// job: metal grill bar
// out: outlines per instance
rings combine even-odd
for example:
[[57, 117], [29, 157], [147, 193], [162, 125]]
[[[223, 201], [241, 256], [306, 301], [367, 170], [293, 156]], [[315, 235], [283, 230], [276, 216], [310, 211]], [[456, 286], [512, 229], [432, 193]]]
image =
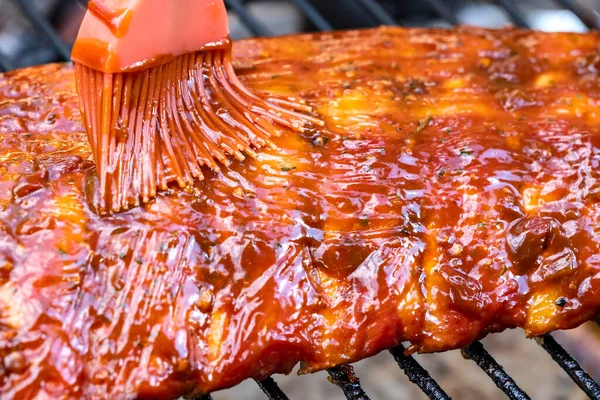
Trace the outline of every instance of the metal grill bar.
[[405, 373], [411, 382], [412, 382], [419, 386], [423, 392], [433, 400], [448, 400], [451, 398], [448, 395], [420, 364], [411, 356], [404, 355], [405, 347], [400, 345], [389, 350], [400, 367]]
[[512, 0], [499, 0], [500, 5], [502, 6], [516, 26], [524, 28], [528, 28], [529, 26]]
[[563, 7], [567, 9], [577, 16], [589, 29], [594, 29], [598, 28], [598, 24], [596, 21], [589, 18], [576, 6], [575, 6], [571, 0], [554, 0]]
[[348, 400], [370, 400], [370, 399], [360, 386], [360, 382], [354, 371], [353, 367], [350, 365], [342, 365], [327, 370], [331, 382], [341, 388]]
[[385, 25], [399, 25], [394, 19], [380, 4], [373, 0], [354, 0], [359, 4], [374, 17], [378, 20], [377, 21]]
[[272, 377], [269, 377], [261, 381], [255, 381], [258, 385], [266, 395], [269, 400], [289, 400], [285, 393], [282, 391]]
[[314, 7], [311, 3], [306, 0], [293, 0], [293, 1], [315, 26], [321, 31], [329, 31], [334, 29], [329, 23]]
[[536, 342], [544, 348], [551, 356], [565, 371], [578, 386], [592, 399], [600, 399], [600, 387], [583, 369], [576, 360], [569, 355], [560, 344], [559, 345], [551, 335], [543, 335], [535, 338]]
[[252, 16], [244, 5], [241, 0], [224, 0], [225, 4], [239, 15], [240, 18], [243, 23], [254, 35], [259, 36], [270, 36], [272, 35], [268, 29], [259, 21], [256, 18]]
[[16, 4], [20, 7], [22, 11], [29, 20], [34, 23], [37, 28], [47, 37], [52, 45], [58, 52], [62, 61], [69, 60], [71, 51], [70, 46], [63, 41], [57, 32], [37, 11], [30, 2], [23, 0], [15, 0]]
[[503, 368], [487, 351], [480, 342], [475, 342], [463, 350], [462, 351], [463, 355], [477, 363], [477, 364], [508, 397], [513, 400], [529, 400], [530, 398], [514, 381], [506, 372]]
[[451, 24], [454, 25], [460, 24], [454, 12], [444, 1], [440, 0], [425, 0], [425, 2], [443, 18]]

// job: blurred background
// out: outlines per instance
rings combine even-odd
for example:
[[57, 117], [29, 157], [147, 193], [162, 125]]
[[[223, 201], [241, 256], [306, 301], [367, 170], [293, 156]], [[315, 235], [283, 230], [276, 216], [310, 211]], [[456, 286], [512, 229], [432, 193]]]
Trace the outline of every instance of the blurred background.
[[[247, 37], [370, 27], [381, 25], [428, 26], [450, 27], [456, 23], [492, 27], [512, 25], [548, 31], [584, 32], [599, 27], [600, 0], [504, 0], [490, 1], [456, 0], [250, 0], [224, 0], [230, 12], [231, 35], [235, 39]], [[85, 0], [0, 0], [0, 72], [26, 66], [67, 60], [86, 6]], [[523, 331], [514, 330], [490, 336], [482, 341], [485, 347], [532, 398], [558, 400], [588, 398], [534, 340], [525, 339]], [[454, 399], [503, 399], [507, 398], [474, 362], [464, 359], [459, 350], [440, 354], [414, 356]], [[427, 397], [401, 371], [389, 353], [385, 352], [353, 365], [370, 399], [423, 399]], [[596, 381], [600, 381], [600, 327], [592, 322], [570, 331], [557, 332], [553, 335], [582, 365]], [[329, 382], [326, 371], [298, 378], [294, 375], [276, 377], [278, 384], [291, 399], [345, 399], [342, 391]], [[265, 399], [264, 395], [253, 381], [247, 381], [236, 387], [213, 394], [214, 400], [247, 399]]]
[[[493, 27], [500, 27], [510, 24], [548, 31], [567, 31], [582, 32], [598, 26], [598, 12], [600, 8], [600, 0], [508, 0], [486, 1], [461, 0], [247, 0], [225, 0], [231, 14], [231, 35], [235, 39], [251, 36], [268, 36], [310, 31], [370, 27], [385, 24], [397, 24], [409, 26], [450, 26], [457, 23]], [[0, 0], [0, 69], [5, 70], [66, 59], [68, 55], [86, 6], [87, 0]]]

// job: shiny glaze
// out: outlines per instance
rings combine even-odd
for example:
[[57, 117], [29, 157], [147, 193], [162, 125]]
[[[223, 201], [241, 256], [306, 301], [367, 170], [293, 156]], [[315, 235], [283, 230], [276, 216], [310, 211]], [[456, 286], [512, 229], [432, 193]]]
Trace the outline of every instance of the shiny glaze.
[[275, 98], [269, 94], [253, 93], [237, 78], [232, 62], [231, 41], [226, 49], [201, 51], [182, 55], [148, 70], [123, 74], [106, 74], [75, 62], [75, 78], [82, 115], [95, 163], [99, 184], [96, 208], [100, 214], [127, 210], [148, 202], [156, 196], [157, 188], [167, 190], [171, 182], [177, 182], [181, 189], [191, 188], [195, 180], [204, 180], [203, 166], [219, 173], [219, 164], [229, 165], [234, 158], [242, 162], [247, 155], [255, 159], [257, 151], [264, 147], [277, 148], [269, 138], [296, 131], [302, 132], [313, 127], [323, 127], [325, 122], [307, 114], [313, 110], [308, 105], [284, 98]]
[[101, 219], [90, 209], [95, 179], [91, 156], [80, 121], [71, 67], [52, 65], [17, 71], [0, 77], [0, 354], [0, 398], [25, 400], [42, 394], [52, 398], [169, 398], [231, 386], [248, 377], [263, 378], [274, 372], [288, 372], [298, 360], [306, 372], [365, 357], [407, 339], [414, 350], [426, 352], [462, 347], [489, 332], [520, 326], [530, 335], [576, 326], [597, 314], [600, 308], [600, 220], [598, 166], [600, 156], [599, 34], [551, 34], [512, 30], [490, 31], [468, 28], [448, 30], [381, 29], [243, 41], [233, 44], [239, 76], [251, 88], [277, 94], [299, 93], [326, 120], [326, 129], [276, 138], [277, 150], [264, 150], [257, 159], [237, 162], [216, 176], [211, 172], [188, 193], [175, 188], [141, 208]]
[[217, 45], [227, 38], [229, 34], [227, 10], [222, 0], [92, 0], [88, 10], [81, 23], [71, 56], [73, 61], [106, 73], [119, 73], [127, 71], [138, 70], [162, 59], [181, 55]]
[[118, 37], [122, 37], [128, 30], [132, 14], [132, 10], [126, 2], [107, 4], [105, 0], [92, 0], [88, 2], [88, 10], [105, 23], [110, 29], [113, 34]]

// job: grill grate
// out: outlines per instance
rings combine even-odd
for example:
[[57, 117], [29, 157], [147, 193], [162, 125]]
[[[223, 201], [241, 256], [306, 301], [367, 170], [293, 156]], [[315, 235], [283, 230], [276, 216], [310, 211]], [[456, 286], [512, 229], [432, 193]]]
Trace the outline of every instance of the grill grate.
[[31, 3], [29, 0], [15, 0], [15, 2], [19, 7], [23, 13], [45, 37], [49, 40], [60, 56], [61, 60], [70, 60], [71, 46], [63, 41], [57, 31], [53, 28], [49, 22], [44, 19]]
[[308, 0], [293, 0], [294, 2], [300, 9], [314, 24], [318, 30], [323, 31], [329, 31], [334, 29], [331, 25], [318, 11]]
[[456, 26], [459, 22], [455, 14], [452, 10], [450, 6], [442, 0], [426, 0], [426, 3], [434, 10], [443, 18], [451, 24]]
[[487, 351], [480, 342], [475, 342], [468, 347], [462, 350], [463, 356], [476, 362], [478, 366], [486, 372], [486, 373], [501, 390], [512, 400], [526, 400], [530, 398], [513, 380]]
[[249, 13], [248, 9], [246, 8], [241, 0], [223, 0], [228, 8], [236, 12], [239, 16], [244, 25], [256, 36], [271, 36], [270, 31], [265, 26]]
[[378, 3], [374, 0], [355, 0], [380, 23], [386, 25], [398, 25], [398, 22]]
[[598, 20], [592, 19], [585, 15], [579, 7], [575, 6], [571, 0], [556, 0], [556, 2], [566, 9], [570, 11], [574, 14], [590, 29], [596, 29], [599, 27]]
[[600, 387], [582, 368], [577, 362], [577, 361], [570, 356], [568, 352], [563, 349], [555, 340], [551, 335], [543, 335], [535, 339], [539, 345], [543, 347], [560, 366], [583, 391], [592, 399], [600, 399]]
[[499, 2], [506, 11], [510, 18], [516, 26], [523, 28], [529, 28], [529, 25], [524, 18], [518, 8], [515, 4], [513, 0], [499, 0]]
[[[473, 360], [510, 399], [523, 400], [530, 398], [515, 382], [495, 359], [488, 353], [480, 342], [476, 342], [461, 351], [465, 358]], [[549, 334], [536, 338], [537, 343], [544, 349], [582, 390], [592, 399], [600, 399], [600, 387], [564, 349]], [[448, 395], [420, 364], [411, 356], [405, 354], [405, 348], [400, 345], [389, 350], [400, 367], [411, 381], [420, 387], [429, 398], [439, 400], [450, 399]], [[29, 0], [12, 0], [38, 31], [46, 38], [56, 53], [56, 61], [65, 61], [69, 59], [71, 45], [64, 41], [50, 23], [46, 21]], [[350, 400], [369, 400], [368, 396], [362, 388], [351, 365], [341, 365], [328, 370], [330, 381], [341, 388], [346, 398]], [[402, 24], [376, 0], [342, 0], [340, 6], [349, 5], [358, 6], [378, 23], [386, 25], [397, 25]], [[254, 36], [271, 36], [270, 30], [250, 13], [243, 0], [225, 0], [227, 7], [238, 14], [242, 23]], [[324, 31], [333, 30], [333, 22], [321, 14], [317, 8], [318, 0], [292, 0], [304, 15], [318, 30]], [[451, 25], [459, 24], [459, 19], [447, 2], [440, 0], [424, 0], [429, 8]], [[529, 27], [527, 20], [514, 0], [498, 0], [496, 3], [503, 8], [514, 24], [520, 27]], [[554, 0], [563, 8], [569, 10], [576, 16], [591, 30], [599, 27], [598, 21], [585, 13], [570, 0]], [[287, 400], [288, 398], [271, 377], [257, 383], [269, 400]], [[0, 52], [0, 72], [14, 69], [15, 61]], [[204, 395], [195, 400], [209, 400], [213, 398], [209, 395]], [[87, 0], [77, 0], [83, 5], [87, 4]]]
[[363, 390], [358, 379], [354, 373], [353, 367], [350, 365], [343, 365], [332, 368], [327, 371], [330, 377], [330, 381], [340, 387], [343, 391], [347, 399], [352, 400], [369, 400], [369, 398]]
[[408, 377], [410, 381], [416, 384], [430, 399], [439, 400], [449, 400], [450, 398], [447, 394], [422, 366], [411, 356], [405, 355], [405, 348], [401, 345], [389, 350], [400, 367]]
[[288, 398], [273, 379], [270, 377], [266, 379], [261, 381], [256, 381], [258, 385], [263, 391], [265, 393], [269, 400], [288, 400]]

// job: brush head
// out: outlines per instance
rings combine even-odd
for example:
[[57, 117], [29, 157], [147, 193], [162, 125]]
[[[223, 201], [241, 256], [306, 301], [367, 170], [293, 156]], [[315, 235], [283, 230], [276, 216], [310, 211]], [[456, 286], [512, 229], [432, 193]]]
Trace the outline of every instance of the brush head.
[[276, 147], [270, 138], [287, 131], [303, 132], [306, 126], [321, 126], [323, 121], [306, 114], [311, 108], [292, 99], [274, 98], [251, 92], [237, 77], [232, 64], [226, 11], [222, 0], [91, 0], [72, 53], [76, 68], [76, 79], [82, 114], [95, 162], [99, 188], [96, 208], [100, 214], [122, 211], [149, 201], [161, 190], [167, 190], [172, 182], [189, 191], [195, 181], [204, 178], [203, 170], [211, 169], [218, 174], [221, 165], [228, 166], [233, 158], [241, 161], [247, 156], [256, 157], [256, 150], [265, 146]]
[[72, 57], [74, 61], [99, 71], [111, 73], [139, 70], [163, 63], [179, 55], [209, 48], [221, 47], [226, 41], [229, 31], [227, 15], [223, 0], [91, 0], [73, 48]]

